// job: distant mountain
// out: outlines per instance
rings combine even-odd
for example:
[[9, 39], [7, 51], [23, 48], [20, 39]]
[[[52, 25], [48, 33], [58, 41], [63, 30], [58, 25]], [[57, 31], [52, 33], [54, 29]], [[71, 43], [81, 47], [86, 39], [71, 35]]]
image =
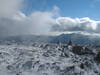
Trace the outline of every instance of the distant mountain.
[[99, 37], [93, 36], [80, 34], [76, 33], [71, 33], [73, 34], [62, 34], [57, 36], [53, 36], [39, 35], [28, 35], [14, 36], [5, 37], [1, 37], [0, 40], [8, 40], [9, 41], [14, 40], [20, 42], [24, 41], [29, 42], [42, 42], [47, 43], [45, 42], [50, 43], [62, 43], [67, 44], [69, 40], [72, 40], [74, 43], [84, 45], [100, 45], [100, 37], [98, 36]]
[[62, 34], [56, 37], [51, 41], [54, 42], [58, 42], [58, 41], [62, 43], [64, 43], [64, 44], [69, 42], [69, 40], [72, 40], [74, 43], [84, 45], [100, 45], [100, 37], [96, 37], [88, 35], [78, 34], [73, 34], [75, 33], [71, 34]]

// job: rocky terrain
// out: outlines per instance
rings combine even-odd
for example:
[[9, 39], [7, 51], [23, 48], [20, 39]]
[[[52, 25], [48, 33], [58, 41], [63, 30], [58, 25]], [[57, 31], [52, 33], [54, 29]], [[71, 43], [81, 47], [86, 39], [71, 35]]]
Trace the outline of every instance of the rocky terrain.
[[100, 47], [98, 46], [88, 46], [74, 45], [68, 44], [70, 45], [63, 44], [59, 44], [41, 43], [32, 43], [28, 45], [15, 43], [8, 42], [4, 42], [6, 43], [0, 44], [0, 75], [100, 75]]

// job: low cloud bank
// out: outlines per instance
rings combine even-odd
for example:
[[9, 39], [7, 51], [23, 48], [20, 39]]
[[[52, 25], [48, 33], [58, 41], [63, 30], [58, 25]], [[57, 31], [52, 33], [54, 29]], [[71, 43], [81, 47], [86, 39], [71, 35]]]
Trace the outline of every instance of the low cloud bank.
[[92, 32], [96, 33], [100, 33], [99, 28], [100, 30], [100, 21], [96, 21], [91, 19], [87, 17], [83, 18], [75, 18], [65, 17], [61, 17], [57, 19], [56, 18], [56, 22], [57, 24], [52, 27], [52, 30], [55, 31], [63, 32], [64, 31], [82, 31], [91, 33]]

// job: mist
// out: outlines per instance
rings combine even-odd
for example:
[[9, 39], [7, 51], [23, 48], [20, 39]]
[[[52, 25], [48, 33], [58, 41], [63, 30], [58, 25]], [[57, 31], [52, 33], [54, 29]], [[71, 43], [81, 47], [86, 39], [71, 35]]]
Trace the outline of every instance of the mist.
[[27, 35], [32, 34], [30, 35], [35, 34], [44, 34], [49, 32], [52, 26], [53, 23], [54, 25], [55, 19], [53, 18], [57, 13], [58, 15], [57, 11], [57, 7], [53, 6], [55, 7], [50, 11], [35, 11], [31, 13], [31, 14], [27, 16], [19, 10], [24, 6], [23, 2], [24, 0], [0, 0], [0, 36], [4, 36], [15, 35], [24, 35], [29, 34]]
[[18, 14], [11, 18], [7, 17], [8, 18], [4, 18], [6, 17], [0, 18], [0, 35], [17, 35], [32, 34], [44, 34], [50, 31], [51, 26], [54, 21], [53, 17], [52, 19], [52, 14], [48, 12], [33, 12], [35, 13], [31, 13], [33, 14], [29, 16], [26, 16], [22, 13], [16, 13]]

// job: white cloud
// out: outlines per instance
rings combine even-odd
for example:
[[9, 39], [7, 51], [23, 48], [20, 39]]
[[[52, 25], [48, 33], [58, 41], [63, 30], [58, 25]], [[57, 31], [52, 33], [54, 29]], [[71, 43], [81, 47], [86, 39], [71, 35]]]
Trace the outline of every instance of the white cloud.
[[20, 10], [21, 6], [23, 0], [0, 0], [0, 16], [4, 16], [2, 17], [6, 16], [5, 17], [9, 16], [10, 17], [18, 11]]
[[80, 31], [91, 32], [100, 33], [99, 29], [100, 27], [100, 21], [96, 21], [91, 19], [87, 17], [83, 18], [75, 18], [65, 17], [61, 17], [56, 20], [57, 24], [56, 25], [52, 27], [54, 31], [61, 31], [59, 32], [64, 31]]
[[11, 18], [7, 18], [3, 17], [5, 18], [0, 18], [0, 35], [17, 35], [32, 34], [45, 34], [49, 32], [51, 27], [52, 27], [52, 23], [53, 25], [55, 21], [55, 19], [53, 19], [53, 17], [52, 13], [48, 12], [33, 12], [32, 15], [28, 16], [26, 16], [22, 13], [17, 14]]
[[50, 31], [50, 29], [52, 25], [55, 21], [55, 19], [53, 19], [53, 15], [54, 16], [52, 12], [33, 12], [32, 15], [31, 15], [28, 17], [32, 27], [30, 28], [32, 28], [31, 31], [32, 32], [39, 34], [44, 34]]
[[[10, 7], [7, 8], [11, 10], [12, 11], [5, 12], [7, 11], [2, 9], [2, 11], [0, 11], [0, 35], [16, 35], [31, 34], [44, 34], [49, 32], [50, 30], [50, 29], [54, 23], [55, 21], [55, 19], [53, 17], [57, 14], [54, 14], [53, 10], [56, 10], [54, 9], [51, 11], [47, 12], [49, 11], [40, 12], [42, 11], [36, 11], [31, 14], [28, 16], [26, 16], [23, 12], [22, 14], [19, 10], [15, 9], [17, 10], [10, 9]], [[17, 9], [17, 4], [14, 8], [16, 7]]]

